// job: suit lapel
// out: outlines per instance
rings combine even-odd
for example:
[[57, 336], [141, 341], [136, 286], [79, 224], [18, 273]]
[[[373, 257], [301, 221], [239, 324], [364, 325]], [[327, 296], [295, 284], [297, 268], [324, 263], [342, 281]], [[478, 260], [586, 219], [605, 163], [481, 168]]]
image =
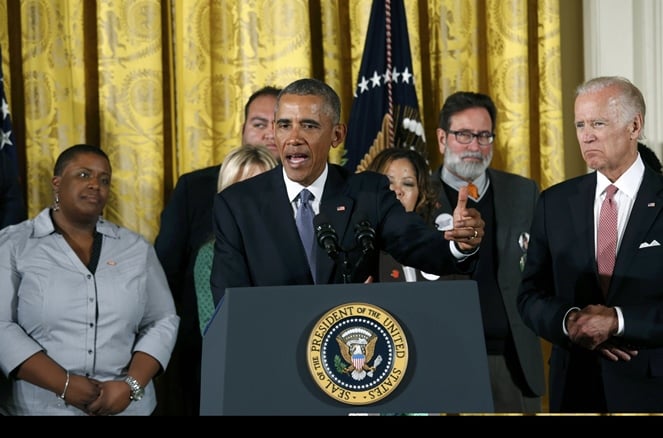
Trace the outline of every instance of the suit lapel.
[[[354, 200], [344, 193], [347, 178], [342, 174], [337, 167], [333, 165], [329, 165], [328, 175], [323, 194], [320, 207], [320, 213], [323, 214], [337, 233], [339, 241], [339, 245], [342, 245], [343, 237], [347, 231], [349, 226], [351, 214], [354, 206]], [[327, 254], [323, 248], [318, 245], [317, 250], [317, 275], [320, 283], [332, 283], [336, 264]], [[339, 257], [343, 257], [342, 253]]]
[[440, 206], [434, 213], [434, 218], [440, 214], [444, 213], [452, 215], [455, 207], [451, 205], [450, 201], [446, 195], [445, 186], [441, 179], [442, 166], [441, 165], [433, 175], [431, 182], [434, 188], [438, 193], [438, 199]]
[[[569, 196], [567, 202], [567, 206], [561, 214], [570, 216], [572, 224], [571, 229], [578, 230], [577, 234], [582, 240], [578, 242], [578, 248], [585, 253], [580, 256], [585, 260], [591, 260], [598, 279], [598, 275], [595, 260], [594, 221], [594, 214], [593, 209], [596, 186], [596, 172], [584, 176], [579, 181], [577, 191]], [[579, 206], [589, 206], [589, 208], [579, 208]]]
[[659, 175], [650, 170], [646, 169], [631, 212], [618, 252], [613, 275], [614, 282], [610, 287], [609, 293], [619, 288], [619, 279], [625, 277], [630, 268], [630, 264], [635, 257], [641, 243], [647, 241], [649, 231], [663, 208], [663, 181]]
[[[499, 187], [504, 187], [503, 180], [500, 174], [487, 169], [488, 178], [492, 187], [495, 225], [493, 228], [495, 231], [495, 241], [496, 247], [498, 253], [497, 262], [498, 275], [500, 275], [502, 265], [501, 261], [507, 260], [505, 253], [514, 243], [510, 242], [510, 246], [507, 240], [516, 217], [523, 213], [516, 209], [514, 199], [515, 194], [507, 190], [496, 189]], [[517, 236], [512, 236], [515, 243]], [[497, 226], [497, 224], [502, 224], [502, 226]], [[521, 230], [527, 232], [530, 230]]]

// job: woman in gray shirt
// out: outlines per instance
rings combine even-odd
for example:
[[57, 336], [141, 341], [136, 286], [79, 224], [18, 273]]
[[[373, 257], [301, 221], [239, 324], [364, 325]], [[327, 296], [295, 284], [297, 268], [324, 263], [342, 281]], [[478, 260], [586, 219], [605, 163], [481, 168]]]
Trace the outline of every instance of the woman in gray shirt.
[[179, 321], [165, 275], [152, 246], [140, 235], [101, 218], [110, 190], [111, 168], [108, 156], [97, 146], [75, 145], [62, 152], [56, 162], [52, 182], [55, 203], [34, 218], [0, 230], [0, 369], [8, 378], [0, 380], [0, 413], [6, 415], [150, 415], [157, 406], [153, 378], [166, 369], [176, 338]]

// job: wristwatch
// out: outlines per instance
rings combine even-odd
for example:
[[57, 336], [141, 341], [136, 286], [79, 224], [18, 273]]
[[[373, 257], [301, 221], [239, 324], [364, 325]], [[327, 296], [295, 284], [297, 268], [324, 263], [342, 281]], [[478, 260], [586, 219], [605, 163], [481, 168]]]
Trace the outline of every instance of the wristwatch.
[[130, 399], [134, 401], [138, 401], [143, 397], [144, 393], [144, 387], [141, 386], [136, 379], [131, 376], [127, 376], [124, 381], [129, 385], [131, 392]]

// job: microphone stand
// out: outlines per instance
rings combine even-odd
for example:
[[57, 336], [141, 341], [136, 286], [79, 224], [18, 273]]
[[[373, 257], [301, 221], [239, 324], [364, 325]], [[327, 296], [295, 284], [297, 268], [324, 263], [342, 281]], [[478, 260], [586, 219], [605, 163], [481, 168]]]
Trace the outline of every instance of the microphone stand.
[[361, 254], [357, 260], [352, 270], [352, 275], [353, 277], [358, 268], [362, 263], [367, 254], [375, 250], [374, 246], [375, 236], [375, 231], [374, 229], [368, 220], [363, 220], [355, 225], [355, 237], [356, 245], [353, 249], [361, 248]]
[[357, 247], [348, 248], [344, 248], [340, 246], [336, 246], [335, 249], [336, 250], [333, 254], [328, 251], [328, 256], [334, 261], [336, 265], [341, 271], [342, 279], [344, 284], [352, 283], [352, 279], [357, 269], [361, 264], [364, 258], [364, 251], [354, 265], [350, 262], [349, 254]]
[[354, 265], [355, 266], [350, 267], [350, 263], [347, 259], [347, 255], [344, 251], [345, 257], [344, 264], [344, 268], [346, 271], [346, 273], [344, 273], [344, 281], [347, 274], [348, 283], [350, 280], [354, 275], [356, 272], [358, 268], [362, 263], [363, 262], [365, 253], [362, 252], [361, 256], [359, 257]]
[[352, 267], [349, 261], [348, 255], [348, 251], [342, 249], [341, 251], [343, 255], [342, 268], [342, 273], [343, 283], [346, 284], [351, 283], [352, 276], [356, 270], [356, 266]]
[[[358, 224], [355, 231], [355, 239], [358, 244], [349, 249], [341, 247], [338, 243], [338, 237], [332, 226], [324, 221], [324, 217], [317, 216], [315, 225], [316, 233], [316, 239], [320, 246], [324, 248], [329, 256], [341, 270], [343, 284], [347, 284], [352, 282], [352, 278], [363, 261], [367, 253], [374, 250], [375, 231], [368, 221], [363, 221]], [[361, 254], [354, 265], [350, 262], [349, 253], [354, 250], [361, 245]], [[340, 267], [338, 258], [341, 253], [342, 257]]]

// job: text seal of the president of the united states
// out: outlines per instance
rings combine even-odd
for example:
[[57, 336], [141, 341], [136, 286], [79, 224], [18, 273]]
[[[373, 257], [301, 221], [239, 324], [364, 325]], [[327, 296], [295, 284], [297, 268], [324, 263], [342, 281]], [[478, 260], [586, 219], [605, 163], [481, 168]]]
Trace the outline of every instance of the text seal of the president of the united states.
[[307, 342], [307, 357], [309, 370], [316, 383], [327, 395], [340, 402], [353, 405], [366, 405], [375, 403], [392, 394], [404, 378], [408, 361], [408, 346], [405, 334], [397, 320], [382, 308], [366, 303], [347, 303], [335, 307], [322, 316], [314, 325]]

